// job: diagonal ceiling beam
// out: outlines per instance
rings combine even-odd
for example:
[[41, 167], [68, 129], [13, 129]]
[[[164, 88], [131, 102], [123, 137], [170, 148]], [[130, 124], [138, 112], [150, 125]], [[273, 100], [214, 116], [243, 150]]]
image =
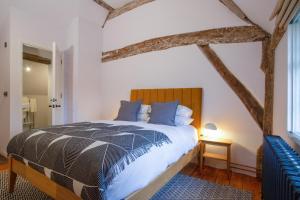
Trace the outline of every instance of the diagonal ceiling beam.
[[111, 12], [115, 9], [112, 7], [103, 0], [94, 0], [95, 2], [101, 6], [106, 9], [110, 12]]
[[231, 88], [240, 99], [250, 113], [253, 118], [259, 126], [262, 130], [263, 128], [263, 122], [264, 110], [263, 108], [247, 88], [235, 77], [225, 65], [215, 52], [215, 51], [208, 46], [209, 45], [203, 45], [205, 46], [198, 45], [199, 48], [207, 58], [214, 67], [216, 70], [224, 80]]
[[254, 25], [256, 25], [255, 23], [250, 20], [247, 16], [233, 0], [218, 0], [223, 4], [231, 11], [242, 20], [246, 22], [247, 23]]
[[281, 9], [284, 3], [284, 0], [278, 0], [276, 6], [273, 11], [269, 19], [271, 21], [272, 20], [277, 16]]
[[270, 34], [261, 27], [257, 24], [252, 21], [238, 5], [232, 0], [218, 0], [234, 14], [238, 17], [245, 22], [254, 26], [257, 26], [266, 32], [266, 34]]
[[142, 42], [127, 46], [123, 48], [102, 53], [102, 62], [106, 62], [136, 55], [149, 52], [163, 50], [180, 46], [183, 46], [195, 44], [204, 45], [208, 44], [229, 43], [237, 43], [248, 42], [263, 41], [267, 37], [265, 32], [256, 26], [241, 26], [237, 27], [230, 27], [214, 29], [207, 30], [196, 32], [186, 33], [180, 34], [161, 37], [148, 40]]
[[109, 14], [107, 20], [109, 20], [123, 14], [132, 10], [143, 5], [151, 2], [155, 0], [134, 0], [130, 2], [121, 7], [114, 10]]

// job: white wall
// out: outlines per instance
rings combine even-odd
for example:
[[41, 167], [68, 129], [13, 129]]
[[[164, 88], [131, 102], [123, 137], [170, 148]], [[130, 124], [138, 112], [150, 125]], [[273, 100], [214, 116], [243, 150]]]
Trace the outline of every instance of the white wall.
[[52, 47], [52, 42], [55, 40], [60, 48], [64, 45], [64, 30], [58, 25], [60, 24], [55, 23], [55, 19], [52, 19], [52, 21], [47, 21], [47, 19], [38, 18], [34, 12], [30, 12], [26, 10], [20, 9], [15, 7], [11, 7], [10, 12], [10, 26], [11, 35], [10, 33], [11, 45], [11, 72], [10, 74], [11, 80], [10, 84], [11, 88], [11, 103], [10, 107], [11, 111], [11, 128], [10, 132], [12, 136], [21, 132], [22, 130], [22, 123], [17, 122], [21, 122], [22, 118], [21, 101], [23, 92], [22, 89], [22, 81], [23, 65], [22, 52], [23, 44], [29, 44], [39, 48], [45, 49], [51, 51]]
[[74, 87], [77, 91], [74, 96], [76, 99], [76, 116], [75, 121], [79, 121], [94, 120], [100, 119], [101, 97], [101, 92], [99, 89], [100, 84], [102, 84], [100, 77], [101, 77], [101, 70], [100, 66], [101, 62], [101, 58], [100, 56], [102, 51], [101, 47], [102, 35], [101, 26], [95, 24], [84, 19], [79, 19], [78, 28], [79, 33], [78, 54], [78, 63], [77, 76], [75, 80]]
[[[99, 86], [101, 83], [100, 76], [100, 72], [102, 45], [102, 31], [100, 25], [86, 18], [75, 18], [68, 28], [67, 50], [73, 50], [73, 68], [71, 70], [73, 74], [68, 74], [67, 81], [73, 84], [68, 86], [64, 89], [72, 91], [72, 106], [68, 107], [68, 112], [73, 112], [68, 114], [68, 119], [72, 118], [76, 122], [80, 121], [95, 120], [100, 119], [101, 96]], [[103, 15], [103, 20], [105, 16]]]
[[[1, 0], [0, 15], [0, 22], [4, 21], [7, 27], [3, 32], [1, 26], [1, 31], [8, 35], [10, 49], [7, 58], [10, 58], [10, 65], [6, 65], [3, 70], [7, 70], [0, 77], [4, 76], [9, 78], [7, 80], [8, 89], [11, 95], [6, 106], [9, 110], [5, 113], [6, 121], [0, 121], [1, 128], [10, 123], [9, 127], [3, 131], [4, 136], [1, 139], [1, 148], [5, 152], [7, 141], [5, 138], [10, 138], [22, 131], [22, 115], [21, 108], [22, 86], [22, 47], [23, 43], [31, 45], [51, 51], [53, 40], [57, 43], [60, 50], [64, 52], [70, 45], [78, 48], [74, 49], [74, 68], [73, 73], [74, 83], [85, 87], [74, 87], [74, 97], [73, 102], [67, 102], [76, 106], [74, 110], [76, 111], [75, 116], [78, 116], [78, 120], [91, 120], [98, 119], [100, 111], [99, 107], [100, 103], [99, 92], [94, 89], [100, 83], [96, 76], [99, 76], [99, 72], [101, 45], [101, 35], [100, 28], [105, 18], [107, 11], [102, 8], [93, 1], [87, 0], [54, 0], [50, 1], [46, 0], [39, 1], [33, 0], [13, 0], [9, 1], [5, 0], [5, 7], [3, 7]], [[71, 31], [74, 20], [79, 22], [75, 26], [76, 33]], [[84, 101], [88, 98], [93, 98], [95, 102], [89, 102], [89, 105]], [[8, 12], [10, 17], [5, 18], [3, 12]], [[90, 47], [94, 51], [87, 56]], [[77, 106], [77, 101], [80, 106], [84, 106], [79, 109]], [[83, 33], [79, 36], [79, 32]], [[80, 52], [83, 56], [78, 54]]]
[[74, 106], [73, 103], [74, 100], [73, 95], [73, 78], [74, 54], [74, 48], [75, 47], [71, 46], [69, 48], [64, 51], [64, 56], [63, 54], [64, 60], [64, 123], [72, 123], [73, 121]]
[[[101, 81], [100, 88], [102, 96], [102, 118], [112, 119], [116, 115], [120, 99], [129, 99], [130, 88], [159, 88], [182, 87], [200, 87], [204, 88], [203, 111], [203, 124], [214, 121], [224, 133], [224, 137], [233, 139], [232, 162], [256, 167], [256, 151], [262, 143], [262, 132], [238, 97], [227, 85], [195, 45], [186, 47], [181, 47], [158, 52], [153, 52], [105, 63], [101, 67]], [[221, 27], [245, 25], [246, 24], [234, 15], [218, 1], [204, 0], [191, 0], [187, 1], [177, 0], [159, 0], [143, 6], [109, 21], [104, 28], [104, 51], [117, 49], [130, 44], [156, 37], [179, 33], [189, 32]], [[261, 43], [214, 45], [212, 46], [227, 66], [244, 84], [263, 106], [264, 99], [264, 75], [260, 68], [261, 56]], [[236, 1], [240, 6], [255, 17], [260, 25], [265, 25], [267, 30], [271, 30], [274, 25], [264, 18], [271, 13], [272, 8], [263, 11], [256, 1]], [[258, 1], [271, 8], [276, 2], [272, 0]], [[220, 168], [219, 163], [209, 163]]]
[[[10, 53], [10, 46], [9, 39], [10, 41], [9, 23], [8, 0], [4, 0], [0, 2], [0, 60], [0, 139], [0, 154], [5, 155], [6, 149], [6, 145], [9, 140], [10, 124], [10, 94], [9, 92], [8, 97], [4, 97], [3, 94], [6, 91], [10, 92], [10, 79], [9, 75], [10, 71], [10, 59], [9, 61]], [[3, 47], [5, 42], [7, 42], [8, 46], [7, 48]]]

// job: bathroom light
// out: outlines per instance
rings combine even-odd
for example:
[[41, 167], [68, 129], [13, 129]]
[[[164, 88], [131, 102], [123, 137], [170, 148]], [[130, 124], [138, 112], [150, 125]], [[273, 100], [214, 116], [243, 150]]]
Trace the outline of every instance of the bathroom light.
[[31, 69], [28, 65], [25, 69], [26, 72], [30, 72], [31, 70]]

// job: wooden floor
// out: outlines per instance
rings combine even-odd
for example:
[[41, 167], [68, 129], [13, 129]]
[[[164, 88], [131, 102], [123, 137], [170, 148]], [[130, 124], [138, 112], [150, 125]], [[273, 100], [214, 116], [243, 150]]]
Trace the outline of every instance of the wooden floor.
[[[261, 182], [256, 179], [256, 178], [241, 174], [236, 173], [232, 173], [232, 174], [229, 180], [225, 170], [222, 170], [209, 167], [205, 167], [202, 175], [200, 175], [198, 165], [194, 164], [191, 164], [187, 166], [182, 170], [182, 173], [209, 181], [219, 184], [226, 185], [230, 185], [236, 188], [245, 190], [250, 191], [253, 193], [253, 199], [256, 200], [260, 200], [261, 198]], [[8, 165], [7, 163], [5, 164], [0, 164], [0, 171], [2, 170], [6, 170], [8, 169]]]
[[189, 165], [185, 167], [182, 171], [184, 174], [202, 179], [219, 184], [225, 185], [229, 185], [236, 188], [245, 190], [250, 191], [253, 193], [253, 199], [256, 200], [260, 200], [261, 198], [261, 181], [253, 177], [237, 173], [231, 173], [229, 180], [227, 175], [226, 170], [217, 169], [209, 167], [205, 167], [202, 174], [200, 174], [199, 166], [195, 164], [189, 164]]
[[0, 166], [0, 171], [3, 170], [7, 170], [8, 168], [8, 163], [3, 163], [5, 164], [1, 163]]

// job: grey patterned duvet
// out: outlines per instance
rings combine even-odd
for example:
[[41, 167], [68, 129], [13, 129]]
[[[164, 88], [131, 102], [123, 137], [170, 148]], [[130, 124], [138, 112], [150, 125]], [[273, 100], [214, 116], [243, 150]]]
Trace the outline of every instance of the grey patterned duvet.
[[95, 123], [86, 122], [41, 129], [36, 129], [22, 133], [14, 137], [9, 143], [6, 151], [16, 159], [35, 169], [57, 183], [67, 188], [79, 196], [83, 199], [107, 199], [105, 191], [115, 176], [116, 176], [139, 157], [149, 152], [150, 148], [155, 146], [159, 148], [165, 144], [171, 143], [170, 139], [163, 133], [151, 130], [146, 130], [141, 127], [135, 126], [114, 125], [105, 123]]

